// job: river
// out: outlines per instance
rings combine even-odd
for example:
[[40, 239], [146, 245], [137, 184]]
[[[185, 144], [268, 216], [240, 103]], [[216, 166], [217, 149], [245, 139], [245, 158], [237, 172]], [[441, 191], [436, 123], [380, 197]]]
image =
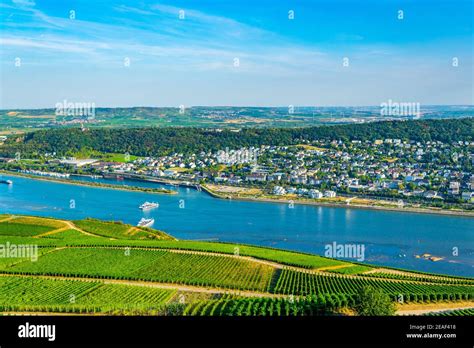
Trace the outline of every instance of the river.
[[[0, 213], [46, 216], [72, 220], [90, 217], [106, 220], [117, 220], [135, 225], [141, 217], [152, 217], [156, 220], [153, 227], [164, 231], [180, 239], [220, 241], [250, 244], [301, 251], [323, 255], [327, 244], [338, 243], [360, 244], [364, 246], [364, 262], [420, 271], [466, 276], [474, 276], [474, 218], [467, 217], [344, 208], [323, 207], [295, 204], [293, 208], [286, 204], [215, 199], [206, 193], [187, 188], [177, 188], [179, 195], [163, 195], [65, 184], [0, 174], [0, 179], [11, 179], [14, 185], [0, 184]], [[84, 180], [145, 187], [170, 187], [154, 183], [131, 181], [118, 181], [103, 179], [77, 178], [73, 180]], [[145, 201], [159, 202], [160, 207], [145, 214], [138, 207]], [[425, 253], [445, 258], [436, 262], [414, 256]]]

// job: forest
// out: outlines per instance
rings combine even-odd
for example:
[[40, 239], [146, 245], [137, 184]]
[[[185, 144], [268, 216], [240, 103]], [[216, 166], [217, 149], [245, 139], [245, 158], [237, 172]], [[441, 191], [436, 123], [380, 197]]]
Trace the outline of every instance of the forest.
[[174, 153], [197, 153], [201, 151], [214, 151], [227, 148], [232, 149], [265, 145], [288, 145], [313, 142], [317, 140], [370, 140], [390, 138], [423, 142], [430, 141], [439, 141], [447, 143], [455, 141], [474, 141], [474, 118], [464, 118], [460, 119], [426, 120], [388, 121], [359, 124], [324, 126], [297, 128], [245, 128], [238, 130], [221, 130], [190, 127], [160, 128], [155, 127], [133, 128], [92, 128], [84, 130], [77, 128], [60, 128], [41, 130], [9, 137], [0, 148], [0, 157], [14, 157], [17, 152], [21, 153], [22, 157], [54, 152], [58, 155], [66, 155], [88, 149], [109, 153], [128, 153], [139, 156], [149, 156], [168, 155]]

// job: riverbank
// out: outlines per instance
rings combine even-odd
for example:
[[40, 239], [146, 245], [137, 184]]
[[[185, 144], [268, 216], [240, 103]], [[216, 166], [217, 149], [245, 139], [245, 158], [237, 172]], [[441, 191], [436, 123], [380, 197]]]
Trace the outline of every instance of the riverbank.
[[29, 174], [0, 170], [0, 174], [12, 176], [23, 177], [37, 180], [54, 182], [57, 183], [73, 185], [82, 186], [110, 189], [126, 191], [136, 191], [155, 194], [166, 194], [173, 195], [177, 194], [177, 191], [160, 188], [147, 188], [135, 186], [130, 186], [109, 184], [93, 182], [80, 181], [72, 179], [66, 179], [50, 177], [45, 177]]
[[[474, 217], [474, 212], [451, 210], [432, 208], [399, 207], [392, 207], [377, 205], [369, 205], [353, 203], [348, 204], [344, 203], [326, 202], [319, 200], [314, 200], [296, 197], [291, 199], [291, 203], [302, 205], [319, 206], [339, 208], [362, 209], [370, 210], [389, 211], [426, 214], [469, 217]], [[284, 204], [289, 204], [290, 200], [277, 198], [265, 197], [242, 197], [230, 192], [217, 192], [206, 185], [201, 185], [202, 190], [206, 192], [215, 198], [254, 202], [260, 202]], [[377, 201], [370, 201], [375, 203]]]
[[[339, 208], [348, 209], [357, 209], [425, 214], [438, 215], [467, 217], [474, 218], [474, 212], [457, 210], [450, 210], [438, 208], [423, 208], [404, 206], [402, 207], [381, 205], [377, 205], [378, 201], [365, 199], [359, 199], [359, 201], [367, 200], [369, 204], [353, 203], [348, 204], [343, 201], [339, 203], [298, 197], [291, 197], [291, 199], [274, 198], [269, 195], [261, 196], [251, 195], [244, 197], [230, 191], [220, 192], [209, 188], [217, 185], [196, 184], [192, 184], [186, 181], [156, 178], [134, 175], [124, 175], [124, 178], [131, 180], [156, 183], [174, 186], [182, 186], [200, 190], [201, 189], [212, 197], [227, 200], [231, 199], [238, 201], [256, 202], [285, 204], [294, 203], [292, 204]], [[177, 194], [177, 191], [164, 189], [146, 188], [135, 186], [129, 186], [89, 182], [80, 181], [72, 179], [66, 179], [47, 177], [43, 177], [35, 175], [0, 170], [0, 174], [24, 177], [39, 180], [83, 186], [113, 189], [127, 191], [136, 191], [159, 194], [168, 194], [172, 195]]]

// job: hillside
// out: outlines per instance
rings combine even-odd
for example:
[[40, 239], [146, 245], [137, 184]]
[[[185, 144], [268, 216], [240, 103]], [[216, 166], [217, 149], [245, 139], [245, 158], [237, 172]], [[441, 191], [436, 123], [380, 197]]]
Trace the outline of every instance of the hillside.
[[82, 132], [80, 128], [69, 128], [42, 130], [21, 135], [10, 137], [0, 148], [0, 156], [13, 156], [19, 151], [24, 157], [37, 153], [55, 152], [59, 155], [78, 152], [85, 149], [89, 149], [109, 153], [128, 153], [139, 156], [162, 155], [173, 153], [197, 153], [201, 151], [212, 151], [228, 148], [232, 149], [251, 146], [272, 145], [289, 145], [310, 142], [320, 139], [333, 140], [371, 140], [388, 138], [407, 139], [415, 141], [439, 141], [446, 142], [474, 140], [474, 118], [464, 118], [463, 119], [423, 120], [375, 122], [371, 123], [300, 128], [244, 128], [237, 132], [229, 130], [223, 130], [219, 131], [199, 128], [92, 128]]
[[448, 303], [474, 306], [474, 279], [408, 272], [366, 265], [362, 266], [348, 262], [312, 255], [282, 250], [233, 244], [174, 240], [162, 232], [95, 220], [68, 221], [24, 216], [0, 215], [0, 244], [7, 246], [32, 246], [31, 253], [0, 258], [0, 311], [7, 313], [31, 312], [131, 315], [321, 315], [351, 313], [359, 290], [368, 285], [382, 290], [402, 307], [407, 304], [416, 305], [430, 304], [430, 310], [434, 312], [433, 303], [445, 308]]

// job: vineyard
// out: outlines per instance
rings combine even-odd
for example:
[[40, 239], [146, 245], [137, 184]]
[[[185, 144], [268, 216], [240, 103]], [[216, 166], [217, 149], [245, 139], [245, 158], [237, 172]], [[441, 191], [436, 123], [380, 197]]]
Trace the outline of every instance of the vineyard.
[[354, 265], [352, 266], [339, 268], [333, 269], [329, 269], [328, 272], [340, 274], [352, 275], [359, 274], [372, 270], [372, 267], [361, 265]]
[[372, 286], [376, 288], [382, 289], [396, 300], [401, 294], [403, 297], [403, 302], [418, 301], [459, 300], [470, 300], [474, 298], [474, 287], [462, 285], [452, 285], [432, 284], [415, 282], [397, 281], [359, 277], [352, 277], [350, 278], [338, 275], [321, 275], [284, 269], [274, 289], [275, 293], [298, 295], [327, 294], [342, 294], [351, 295], [356, 294], [363, 286]]
[[0, 219], [0, 235], [5, 236], [22, 236], [26, 237], [40, 235], [65, 226], [62, 222], [48, 219], [28, 217], [15, 217], [11, 216]]
[[20, 277], [0, 277], [0, 285], [2, 289], [0, 296], [0, 311], [44, 311], [48, 312], [105, 313], [113, 314], [117, 312], [126, 313], [146, 313], [159, 310], [174, 296], [175, 291], [137, 286], [131, 286], [103, 284], [96, 282], [89, 282], [73, 280], [57, 280]]
[[272, 267], [233, 257], [168, 252], [160, 250], [117, 249], [97, 248], [69, 248], [55, 251], [42, 256], [35, 262], [25, 261], [5, 269], [5, 272], [20, 274], [37, 274], [76, 277], [82, 277], [152, 281], [200, 286], [213, 286], [217, 287], [264, 291], [268, 289], [274, 271]]
[[2, 311], [49, 311], [53, 308], [57, 309], [71, 306], [71, 300], [72, 296], [77, 297], [100, 286], [99, 282], [83, 282], [71, 280], [61, 280], [63, 281], [20, 277], [0, 277], [0, 307]]
[[317, 315], [327, 315], [336, 310], [354, 303], [353, 297], [335, 294], [316, 297], [308, 297], [301, 299], [291, 297], [281, 298], [227, 298], [196, 302], [189, 305], [184, 310], [183, 315], [198, 316], [294, 316]]
[[430, 313], [426, 315], [435, 316], [474, 316], [474, 308], [470, 308], [468, 309], [454, 310], [441, 312], [435, 313]]
[[74, 224], [81, 229], [90, 233], [101, 236], [122, 239], [173, 239], [166, 234], [160, 231], [149, 229], [136, 227], [118, 222], [105, 222], [93, 219], [87, 219], [85, 220], [74, 221]]
[[[381, 290], [389, 303], [395, 301], [423, 306], [427, 302], [432, 308], [435, 303], [461, 301], [463, 306], [474, 304], [474, 279], [467, 277], [456, 277], [377, 267], [284, 250], [226, 243], [190, 241], [178, 241], [160, 231], [139, 228], [125, 224], [88, 219], [72, 222], [33, 217], [16, 217], [3, 215], [0, 221], [0, 245], [4, 247], [11, 244], [36, 247], [37, 257], [25, 256], [0, 256], [0, 312], [45, 312], [107, 315], [176, 315], [199, 316], [283, 316], [353, 314], [361, 290], [368, 287]], [[472, 315], [472, 309], [441, 312], [436, 315]]]
[[412, 275], [381, 272], [375, 273], [367, 273], [362, 275], [365, 277], [372, 277], [377, 278], [392, 279], [413, 281], [426, 282], [446, 284], [461, 284], [474, 285], [474, 280], [464, 279], [460, 279], [444, 277], [439, 277], [411, 274]]
[[13, 222], [7, 221], [9, 222], [4, 222], [0, 223], [0, 234], [8, 236], [33, 236], [48, 232], [52, 230], [52, 228], [44, 226], [31, 225], [25, 224], [21, 224]]

